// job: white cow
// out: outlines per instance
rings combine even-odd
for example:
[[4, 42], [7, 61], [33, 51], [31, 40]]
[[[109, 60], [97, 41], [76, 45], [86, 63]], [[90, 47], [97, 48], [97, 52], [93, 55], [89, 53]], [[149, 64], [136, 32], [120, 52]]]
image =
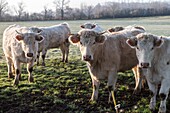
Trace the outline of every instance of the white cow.
[[[126, 39], [127, 40], [129, 36], [133, 36], [134, 30], [133, 32], [125, 30], [121, 32], [116, 32], [112, 34], [104, 34], [98, 33], [91, 29], [81, 29], [77, 34], [73, 34], [69, 37], [69, 41], [74, 45], [78, 45], [80, 49], [82, 56], [82, 60], [86, 62], [90, 73], [93, 85], [93, 92], [91, 98], [92, 101], [97, 100], [98, 96], [98, 92], [100, 83], [100, 80], [105, 79], [109, 80], [108, 81], [109, 94], [109, 100], [110, 102], [111, 92], [115, 89], [115, 85], [117, 80], [117, 72], [121, 71], [125, 71], [131, 69], [137, 65], [138, 61], [136, 55], [135, 50], [131, 49], [126, 43]], [[144, 32], [146, 32], [142, 30], [136, 29], [139, 33]]]
[[159, 113], [166, 113], [166, 101], [168, 97], [170, 86], [170, 43], [170, 38], [161, 38], [155, 35], [154, 35], [147, 33], [141, 33], [135, 37], [127, 40], [127, 44], [131, 47], [136, 49], [136, 54], [139, 61], [139, 66], [145, 71], [145, 75], [149, 88], [153, 94], [153, 96], [150, 101], [150, 106], [149, 106], [151, 110], [155, 110], [156, 104], [156, 97], [158, 89], [158, 85], [161, 84], [160, 90], [159, 91], [159, 95], [161, 99], [159, 110]]
[[63, 23], [61, 24], [60, 24], [48, 27], [33, 27], [29, 28], [31, 29], [35, 32], [41, 32], [41, 35], [45, 37], [44, 41], [42, 41], [39, 45], [37, 60], [37, 66], [39, 63], [39, 57], [41, 51], [42, 53], [42, 58], [43, 60], [42, 65], [45, 66], [45, 57], [48, 49], [55, 48], [60, 48], [62, 53], [62, 62], [68, 62], [69, 46], [70, 44], [68, 40], [69, 35], [71, 32], [68, 24], [67, 23]]
[[27, 70], [29, 74], [28, 80], [30, 81], [28, 82], [33, 82], [33, 75], [32, 75], [34, 60], [36, 59], [38, 48], [38, 43], [40, 43], [44, 38], [40, 34], [32, 32], [29, 28], [23, 27], [21, 27], [17, 25], [12, 25], [5, 29], [5, 30], [3, 34], [3, 50], [7, 61], [8, 71], [8, 76], [9, 78], [13, 77], [12, 68], [14, 64], [15, 74], [16, 72], [16, 74], [14, 82], [14, 85], [18, 85], [20, 76], [21, 74], [20, 63], [27, 63]]
[[91, 29], [95, 31], [96, 32], [102, 32], [103, 30], [98, 24], [90, 23], [85, 23], [79, 27], [83, 28], [81, 29]]

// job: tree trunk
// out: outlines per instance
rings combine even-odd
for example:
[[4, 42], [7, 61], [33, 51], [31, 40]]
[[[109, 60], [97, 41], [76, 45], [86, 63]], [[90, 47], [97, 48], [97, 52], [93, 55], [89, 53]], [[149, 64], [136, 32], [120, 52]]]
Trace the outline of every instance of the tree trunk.
[[64, 17], [64, 11], [65, 10], [61, 9], [61, 18], [63, 21]]

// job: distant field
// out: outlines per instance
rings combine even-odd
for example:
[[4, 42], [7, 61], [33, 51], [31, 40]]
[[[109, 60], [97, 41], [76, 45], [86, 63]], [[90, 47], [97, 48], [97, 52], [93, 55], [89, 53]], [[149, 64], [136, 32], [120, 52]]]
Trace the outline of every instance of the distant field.
[[[45, 67], [35, 65], [33, 73], [34, 74], [35, 82], [29, 84], [27, 80], [28, 75], [26, 69], [25, 65], [22, 66], [22, 80], [18, 87], [12, 87], [13, 79], [7, 79], [7, 68], [3, 54], [2, 49], [2, 34], [5, 28], [12, 24], [17, 24], [23, 26], [49, 26], [61, 23], [66, 22], [70, 25], [71, 31], [73, 33], [77, 33], [80, 29], [80, 25], [86, 22], [93, 22], [97, 23], [106, 30], [112, 27], [117, 26], [140, 25], [145, 27], [148, 32], [158, 35], [170, 36], [170, 16], [165, 16], [163, 17], [135, 18], [116, 19], [102, 20], [87, 20], [67, 21], [45, 21], [23, 22], [0, 22], [0, 86], [0, 113], [69, 113], [96, 113], [115, 112], [113, 104], [108, 104], [108, 91], [106, 87], [106, 81], [102, 82], [99, 92], [99, 98], [98, 103], [90, 103], [89, 101], [92, 91], [92, 86], [90, 77], [85, 63], [81, 61], [80, 53], [77, 47], [71, 46], [70, 50], [69, 59], [69, 63], [64, 64], [60, 62], [61, 58], [60, 51], [55, 49], [49, 51], [46, 59], [47, 66]], [[150, 98], [149, 91], [147, 87], [138, 95], [132, 95], [135, 84], [133, 75], [131, 71], [128, 71], [124, 73], [119, 73], [118, 81], [116, 87], [117, 87], [116, 98], [117, 102], [121, 104], [123, 113], [151, 113], [148, 107]], [[167, 113], [170, 112], [170, 98], [167, 104]], [[160, 98], [157, 99], [160, 100]]]

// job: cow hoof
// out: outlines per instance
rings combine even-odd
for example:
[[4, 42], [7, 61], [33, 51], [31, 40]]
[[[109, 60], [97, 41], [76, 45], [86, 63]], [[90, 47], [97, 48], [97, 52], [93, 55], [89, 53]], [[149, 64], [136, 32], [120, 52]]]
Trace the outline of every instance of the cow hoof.
[[66, 60], [65, 63], [68, 63], [68, 60]]
[[37, 67], [39, 64], [40, 63], [37, 63]]
[[21, 73], [19, 76], [19, 80], [21, 81]]
[[19, 80], [14, 80], [13, 86], [17, 86], [19, 84]]
[[157, 110], [151, 109], [151, 113], [157, 113]]
[[30, 82], [34, 82], [34, 81], [33, 77], [29, 77], [28, 80]]
[[43, 61], [42, 66], [45, 66], [45, 63]]
[[141, 90], [137, 89], [139, 90], [135, 89], [133, 92], [133, 94], [136, 94], [134, 95], [139, 94], [140, 94]]
[[14, 75], [11, 73], [9, 73], [8, 76], [9, 80], [11, 78], [14, 78]]
[[109, 104], [113, 104], [113, 101], [109, 100], [108, 103]]
[[160, 106], [158, 113], [166, 113], [166, 107], [162, 106], [161, 108]]

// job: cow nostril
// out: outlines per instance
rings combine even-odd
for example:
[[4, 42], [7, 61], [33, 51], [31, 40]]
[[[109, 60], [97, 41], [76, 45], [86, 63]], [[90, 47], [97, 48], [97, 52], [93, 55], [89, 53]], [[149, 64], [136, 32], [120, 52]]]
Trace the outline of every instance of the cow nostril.
[[29, 57], [33, 57], [33, 53], [27, 53], [28, 58]]
[[88, 58], [91, 59], [91, 55], [89, 55]]
[[150, 67], [149, 66], [149, 63], [141, 63], [141, 67], [146, 68]]
[[146, 63], [146, 66], [149, 67], [149, 63]]
[[83, 56], [83, 59], [86, 59], [86, 56]]

